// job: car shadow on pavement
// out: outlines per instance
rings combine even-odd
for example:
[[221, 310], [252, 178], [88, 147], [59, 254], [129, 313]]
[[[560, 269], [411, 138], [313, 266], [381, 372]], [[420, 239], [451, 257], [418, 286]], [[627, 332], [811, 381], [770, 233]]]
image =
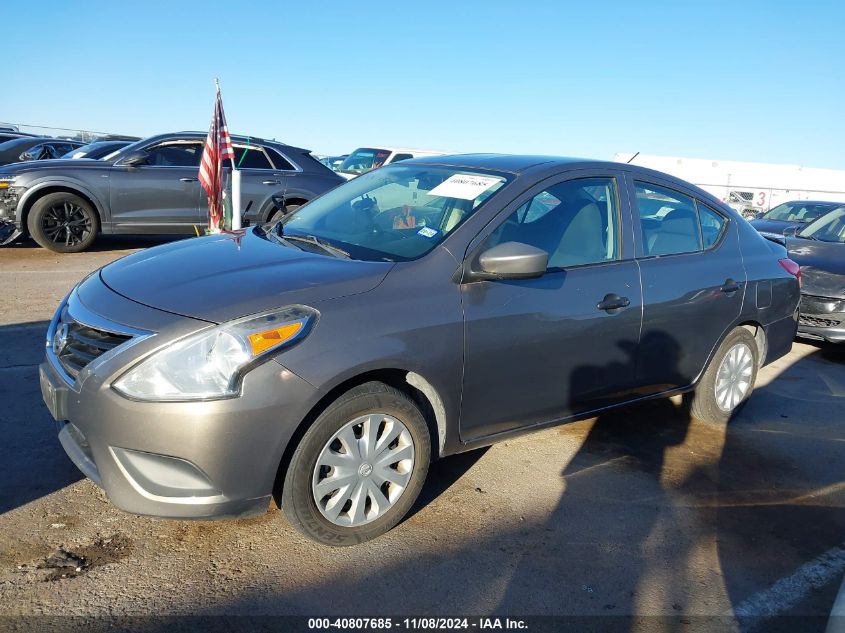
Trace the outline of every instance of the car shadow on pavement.
[[[139, 234], [125, 235], [105, 235], [101, 234], [86, 252], [104, 252], [143, 249], [193, 237], [192, 235], [143, 235]], [[24, 251], [30, 251], [42, 248], [36, 242], [28, 238], [20, 238], [13, 243], [1, 248]]]
[[424, 508], [435, 501], [448, 490], [472, 468], [484, 455], [490, 447], [484, 447], [439, 460], [432, 463], [424, 486], [411, 510], [404, 520], [408, 520]]
[[[838, 552], [845, 540], [845, 484], [841, 465], [845, 460], [845, 418], [841, 414], [845, 388], [841, 350], [821, 345], [797, 363], [784, 367], [774, 379], [758, 388], [742, 410], [725, 425], [700, 422], [690, 416], [689, 397], [657, 400], [607, 412], [596, 419], [579, 451], [562, 471], [567, 487], [544, 532], [534, 532], [497, 608], [500, 613], [547, 611], [549, 604], [571, 602], [571, 586], [558, 592], [531, 592], [537, 578], [559, 578], [568, 572], [566, 559], [545, 554], [566, 547], [566, 539], [552, 536], [562, 529], [570, 537], [579, 533], [593, 551], [582, 589], [598, 598], [621, 576], [629, 586], [602, 607], [610, 614], [619, 612], [630, 619], [627, 630], [674, 631], [688, 629], [691, 614], [709, 614], [696, 622], [707, 630], [730, 630], [737, 625], [730, 609], [714, 613], [711, 605], [726, 602], [741, 615], [740, 630], [778, 631], [782, 630], [823, 631], [842, 578], [840, 573], [808, 586], [802, 580], [790, 583], [781, 593], [771, 587], [828, 552]], [[596, 523], [595, 514], [616, 514], [617, 522]]]
[[44, 321], [0, 326], [0, 434], [3, 444], [3, 456], [0, 460], [0, 515], [82, 479], [82, 475], [65, 455], [57, 437], [54, 422], [42, 401], [37, 365], [43, 360], [45, 334], [49, 323]]

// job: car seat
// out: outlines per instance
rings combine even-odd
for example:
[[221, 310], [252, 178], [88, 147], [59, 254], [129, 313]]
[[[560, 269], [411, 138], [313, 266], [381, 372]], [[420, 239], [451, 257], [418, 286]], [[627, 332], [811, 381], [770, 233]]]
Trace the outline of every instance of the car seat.
[[578, 197], [567, 202], [564, 210], [565, 216], [565, 227], [556, 248], [549, 255], [549, 267], [564, 267], [583, 264], [600, 262], [607, 259], [606, 239], [607, 235], [606, 219], [595, 200]]
[[678, 208], [666, 214], [658, 227], [649, 236], [646, 250], [649, 255], [664, 255], [676, 253], [694, 252], [701, 248], [699, 239], [698, 222], [697, 215], [694, 210], [686, 208]]

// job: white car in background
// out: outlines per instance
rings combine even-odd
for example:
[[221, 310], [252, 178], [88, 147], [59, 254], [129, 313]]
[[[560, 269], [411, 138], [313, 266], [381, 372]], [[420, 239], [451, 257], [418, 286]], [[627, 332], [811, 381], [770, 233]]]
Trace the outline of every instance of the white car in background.
[[361, 174], [385, 165], [413, 158], [444, 155], [445, 152], [404, 148], [386, 147], [363, 147], [355, 150], [348, 155], [340, 165], [334, 168], [339, 175], [349, 180]]

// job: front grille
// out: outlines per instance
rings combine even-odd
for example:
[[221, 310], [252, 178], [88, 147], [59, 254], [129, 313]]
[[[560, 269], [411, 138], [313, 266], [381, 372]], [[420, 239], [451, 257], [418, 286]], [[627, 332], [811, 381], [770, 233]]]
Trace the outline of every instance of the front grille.
[[834, 327], [840, 325], [841, 321], [839, 320], [800, 314], [799, 317], [799, 325], [824, 328], [829, 327]]
[[108, 351], [129, 340], [131, 336], [110, 332], [92, 327], [75, 321], [65, 308], [57, 324], [52, 343], [53, 351], [62, 367], [69, 375], [75, 379], [83, 368]]

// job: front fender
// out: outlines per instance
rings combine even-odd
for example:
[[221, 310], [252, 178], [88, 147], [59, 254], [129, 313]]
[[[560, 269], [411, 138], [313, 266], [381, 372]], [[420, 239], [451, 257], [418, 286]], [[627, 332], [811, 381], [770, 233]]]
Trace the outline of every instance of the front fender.
[[26, 190], [17, 203], [16, 212], [16, 221], [20, 227], [24, 228], [25, 215], [32, 204], [45, 189], [57, 187], [64, 189], [78, 192], [93, 203], [102, 223], [108, 222], [110, 218], [107, 205], [84, 183], [76, 179], [64, 176], [58, 177], [51, 176], [36, 179], [26, 185]]

